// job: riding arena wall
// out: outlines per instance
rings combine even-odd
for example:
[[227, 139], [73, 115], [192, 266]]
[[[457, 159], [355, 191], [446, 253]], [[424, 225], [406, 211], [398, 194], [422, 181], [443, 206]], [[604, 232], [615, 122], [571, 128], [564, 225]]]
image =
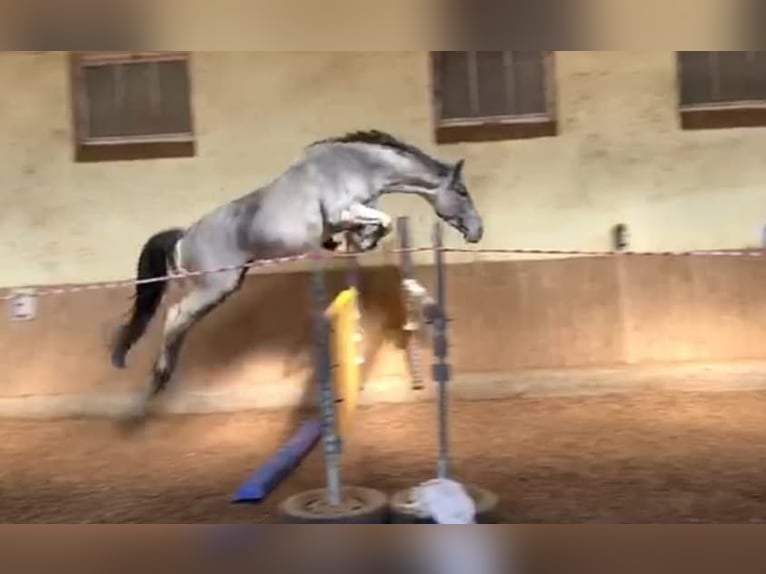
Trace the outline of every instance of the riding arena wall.
[[[466, 158], [466, 181], [485, 220], [486, 235], [479, 248], [610, 250], [613, 225], [628, 225], [631, 250], [747, 249], [758, 245], [766, 214], [765, 128], [684, 131], [679, 127], [674, 53], [656, 52], [555, 52], [555, 72], [558, 133], [555, 137], [438, 146], [434, 142], [428, 54], [424, 52], [196, 52], [191, 55], [196, 154], [188, 158], [89, 163], [74, 162], [67, 52], [0, 53], [0, 198], [2, 287], [31, 286], [54, 287], [131, 278], [142, 242], [159, 229], [188, 224], [208, 210], [274, 177], [310, 141], [356, 129], [383, 128], [448, 161]], [[468, 399], [546, 392], [598, 392], [673, 381], [686, 385], [691, 372], [699, 385], [718, 386], [723, 371], [732, 385], [759, 385], [766, 366], [766, 264], [762, 258], [745, 256], [524, 256], [500, 253], [448, 254], [449, 329], [456, 394]], [[263, 270], [247, 280], [244, 289], [194, 329], [180, 361], [175, 409], [210, 410], [291, 406], [312, 400], [309, 268], [301, 262]], [[0, 416], [117, 411], [132, 391], [143, 386], [157, 348], [161, 316], [135, 349], [124, 372], [111, 368], [107, 346], [131, 302], [130, 288], [88, 290], [39, 298], [36, 318], [22, 322], [0, 321]], [[388, 244], [361, 259], [366, 388], [361, 401], [414, 400], [431, 394], [408, 389], [397, 257]], [[393, 216], [411, 215], [414, 245], [427, 246], [433, 215], [418, 199], [386, 197], [380, 206]], [[416, 253], [418, 279], [431, 286], [430, 253]], [[330, 266], [331, 295], [344, 287], [343, 262]], [[447, 246], [464, 247], [458, 234], [447, 232]], [[177, 298], [181, 285], [173, 285], [168, 300]]]

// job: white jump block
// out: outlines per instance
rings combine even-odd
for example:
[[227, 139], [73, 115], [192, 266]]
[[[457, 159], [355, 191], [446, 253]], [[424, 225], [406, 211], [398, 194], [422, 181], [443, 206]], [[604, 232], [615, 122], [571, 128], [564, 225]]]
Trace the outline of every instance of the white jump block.
[[473, 501], [465, 489], [460, 483], [447, 479], [433, 479], [414, 488], [413, 499], [418, 508], [432, 517], [437, 524], [475, 524], [476, 509]]

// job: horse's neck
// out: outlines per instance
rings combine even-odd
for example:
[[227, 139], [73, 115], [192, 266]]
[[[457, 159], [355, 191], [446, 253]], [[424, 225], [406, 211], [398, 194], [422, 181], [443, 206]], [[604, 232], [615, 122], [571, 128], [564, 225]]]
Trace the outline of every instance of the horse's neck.
[[[349, 162], [339, 179], [346, 181], [338, 181], [336, 190], [327, 189], [331, 196], [365, 204], [370, 206], [374, 205], [382, 195], [393, 194], [410, 194], [423, 195], [422, 189], [409, 189], [405, 186], [395, 185], [410, 179], [418, 179], [419, 166], [413, 161], [402, 156], [395, 151], [364, 146], [353, 147], [353, 153], [363, 155], [363, 161], [357, 162]], [[330, 155], [318, 156], [327, 161], [334, 158]], [[338, 196], [335, 191], [339, 188], [346, 192]]]
[[385, 183], [379, 191], [379, 195], [397, 194], [410, 195], [415, 195], [427, 200], [432, 199], [432, 192], [427, 191], [429, 187], [436, 185], [433, 174], [418, 161], [410, 158], [405, 158], [393, 152], [389, 152], [390, 155], [381, 158], [384, 162]]

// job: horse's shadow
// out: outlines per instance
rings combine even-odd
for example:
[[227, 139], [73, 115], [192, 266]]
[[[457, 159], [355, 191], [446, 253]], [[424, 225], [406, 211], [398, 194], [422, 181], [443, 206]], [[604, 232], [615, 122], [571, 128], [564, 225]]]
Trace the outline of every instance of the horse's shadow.
[[[316, 354], [315, 325], [310, 272], [290, 273], [256, 274], [248, 278], [242, 289], [192, 329], [181, 352], [178, 368], [168, 396], [189, 390], [184, 380], [196, 379], [195, 390], [204, 389], [215, 390], [217, 381], [225, 378], [226, 371], [244, 369], [249, 362], [265, 364], [264, 376], [269, 379], [302, 379], [300, 399], [290, 413], [286, 432], [290, 432], [315, 411], [318, 404], [319, 388], [314, 367]], [[371, 375], [384, 347], [392, 344], [402, 349], [405, 343], [401, 327], [405, 318], [400, 293], [400, 276], [395, 266], [360, 269], [359, 277], [364, 359], [361, 376], [363, 381]], [[347, 286], [344, 270], [329, 270], [325, 272], [327, 305]], [[160, 408], [142, 419], [128, 417], [125, 428], [134, 429], [154, 415], [162, 413]], [[173, 292], [165, 307], [176, 301], [180, 293]], [[152, 330], [159, 331], [162, 321], [157, 320]], [[145, 341], [145, 346], [157, 349], [153, 341]], [[252, 384], [256, 389], [261, 381], [253, 379]]]

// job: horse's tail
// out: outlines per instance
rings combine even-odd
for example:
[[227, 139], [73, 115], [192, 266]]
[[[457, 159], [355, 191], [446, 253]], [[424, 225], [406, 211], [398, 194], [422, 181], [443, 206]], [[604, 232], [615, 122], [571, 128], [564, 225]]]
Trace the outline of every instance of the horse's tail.
[[[126, 356], [133, 345], [141, 338], [160, 305], [166, 289], [166, 281], [157, 281], [146, 283], [139, 283], [136, 287], [134, 302], [131, 315], [129, 321], [120, 327], [113, 347], [111, 361], [116, 368], [124, 368]], [[137, 269], [137, 280], [142, 280], [159, 278], [168, 275], [168, 261], [173, 255], [174, 248], [185, 232], [181, 229], [170, 229], [155, 234], [144, 245], [139, 257]]]

